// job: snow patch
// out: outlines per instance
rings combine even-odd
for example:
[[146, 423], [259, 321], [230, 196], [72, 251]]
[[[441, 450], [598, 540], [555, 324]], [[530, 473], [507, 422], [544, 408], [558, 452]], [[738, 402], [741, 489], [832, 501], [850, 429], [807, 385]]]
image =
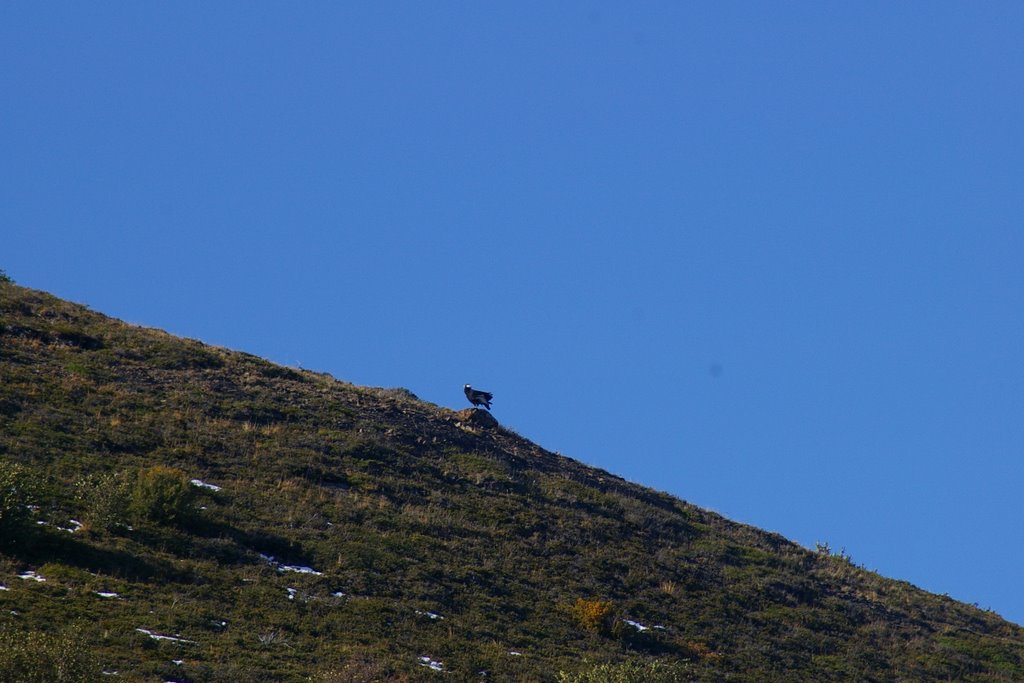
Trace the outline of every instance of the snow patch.
[[415, 610], [417, 615], [425, 616], [433, 620], [443, 620], [445, 617], [435, 613], [427, 611]]
[[648, 630], [650, 628], [638, 622], [624, 618], [623, 622], [635, 628], [637, 631], [642, 632]]
[[104, 592], [96, 591], [95, 594], [103, 598], [119, 598], [120, 596], [115, 592]]
[[10, 589], [6, 586], [6, 585], [0, 584], [0, 590], [4, 590], [5, 591]]
[[319, 576], [323, 573], [307, 566], [291, 565], [281, 564], [277, 559], [272, 556], [260, 553], [260, 557], [265, 561], [276, 568], [278, 572], [282, 573], [287, 572], [292, 572]]
[[194, 644], [195, 641], [182, 638], [178, 636], [171, 636], [158, 634], [146, 629], [140, 628], [136, 628], [135, 630], [148, 636], [152, 639], [159, 641], [163, 640], [180, 643]]
[[222, 487], [204, 482], [198, 479], [193, 479], [189, 481], [192, 485], [200, 488], [204, 488], [215, 492], [220, 491]]
[[83, 528], [83, 524], [79, 521], [72, 518], [69, 522], [70, 526], [65, 528], [60, 526], [56, 527], [58, 530], [67, 532], [74, 533], [78, 531]]
[[287, 588], [288, 598], [290, 600], [294, 600], [296, 595], [297, 595], [297, 589], [291, 588]]
[[517, 651], [509, 651], [509, 653], [507, 653], [511, 656], [522, 656], [522, 653]]
[[25, 580], [33, 580], [39, 582], [44, 582], [47, 580], [45, 578], [39, 575], [34, 571], [27, 571], [18, 575], [18, 578]]
[[345, 597], [345, 593], [339, 590], [332, 593], [331, 594], [332, 597], [340, 598]]
[[443, 663], [439, 661], [434, 660], [427, 656], [421, 656], [419, 659], [419, 665], [425, 667], [429, 668], [435, 671], [443, 671]]

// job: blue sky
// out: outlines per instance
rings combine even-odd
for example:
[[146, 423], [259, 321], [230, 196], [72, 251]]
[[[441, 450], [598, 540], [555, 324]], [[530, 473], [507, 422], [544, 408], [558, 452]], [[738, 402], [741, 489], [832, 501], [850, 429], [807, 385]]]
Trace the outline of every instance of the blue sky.
[[0, 6], [0, 266], [20, 284], [53, 292], [120, 318], [375, 386], [404, 386], [428, 401], [461, 409], [464, 382], [493, 391], [496, 418], [544, 446], [813, 547], [823, 540], [872, 569], [1023, 621], [1024, 350], [1024, 5], [1018, 2], [708, 3], [320, 3], [7, 3]]

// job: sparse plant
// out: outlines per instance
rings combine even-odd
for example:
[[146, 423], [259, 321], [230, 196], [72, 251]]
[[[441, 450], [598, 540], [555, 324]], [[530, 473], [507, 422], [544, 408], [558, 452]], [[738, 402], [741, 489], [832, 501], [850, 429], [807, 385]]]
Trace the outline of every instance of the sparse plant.
[[560, 672], [556, 679], [560, 683], [682, 683], [694, 680], [689, 667], [684, 664], [659, 660], [647, 662], [630, 662], [598, 664], [579, 672], [574, 673]]
[[282, 632], [278, 630], [273, 630], [257, 635], [257, 640], [259, 644], [265, 647], [279, 646], [290, 647], [290, 639]]
[[833, 551], [829, 543], [819, 541], [815, 543], [815, 552], [821, 556], [838, 559], [852, 564], [852, 557], [843, 547], [838, 551]]
[[12, 283], [14, 281], [6, 273], [4, 270], [0, 269], [0, 284]]
[[319, 673], [315, 680], [319, 683], [376, 683], [382, 681], [397, 683], [408, 681], [408, 676], [397, 674], [394, 668], [367, 656], [360, 656], [345, 662], [337, 666]]

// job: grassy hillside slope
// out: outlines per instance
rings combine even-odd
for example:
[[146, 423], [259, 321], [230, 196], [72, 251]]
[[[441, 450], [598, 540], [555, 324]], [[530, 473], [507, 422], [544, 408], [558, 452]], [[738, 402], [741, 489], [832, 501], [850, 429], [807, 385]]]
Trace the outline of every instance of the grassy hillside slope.
[[668, 681], [1024, 681], [1024, 631], [998, 616], [879, 576], [828, 552], [816, 552], [545, 450], [471, 410], [457, 412], [418, 400], [406, 391], [356, 387], [323, 374], [284, 368], [252, 356], [128, 325], [38, 291], [0, 284], [0, 680], [183, 681], [559, 680], [603, 680], [596, 668], [601, 662], [653, 667]]

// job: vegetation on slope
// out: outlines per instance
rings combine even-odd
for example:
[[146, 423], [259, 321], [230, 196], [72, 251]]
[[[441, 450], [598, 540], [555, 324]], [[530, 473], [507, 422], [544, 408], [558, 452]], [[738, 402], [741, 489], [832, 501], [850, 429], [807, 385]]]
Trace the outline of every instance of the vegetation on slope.
[[0, 680], [28, 680], [26, 670], [52, 680], [156, 681], [682, 680], [703, 681], [1001, 681], [1024, 680], [1024, 632], [994, 615], [871, 573], [830, 552], [815, 552], [544, 450], [470, 410], [457, 412], [420, 401], [404, 390], [369, 389], [119, 322], [42, 293], [0, 283]]

